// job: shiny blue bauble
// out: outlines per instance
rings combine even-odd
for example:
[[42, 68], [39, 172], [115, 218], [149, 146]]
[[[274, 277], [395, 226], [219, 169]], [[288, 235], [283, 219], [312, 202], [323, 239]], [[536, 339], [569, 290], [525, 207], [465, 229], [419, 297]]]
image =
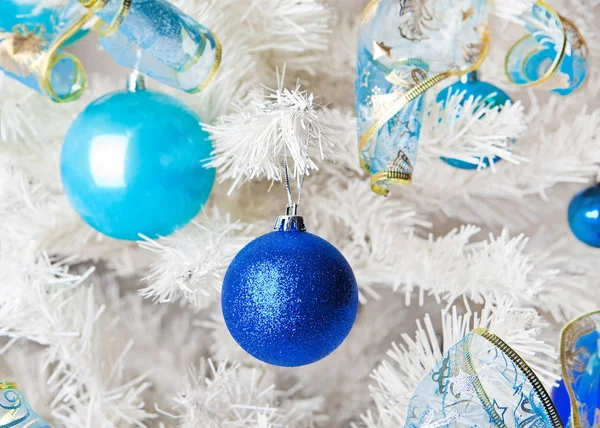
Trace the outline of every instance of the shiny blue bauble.
[[[497, 87], [489, 83], [479, 80], [475, 77], [468, 76], [465, 82], [458, 82], [451, 85], [439, 92], [436, 99], [436, 102], [445, 104], [452, 94], [465, 92], [463, 99], [460, 104], [461, 106], [471, 97], [476, 98], [481, 97], [482, 101], [488, 108], [501, 107], [508, 101], [512, 103], [512, 99], [503, 91]], [[468, 162], [461, 160], [452, 158], [440, 157], [444, 162], [456, 168], [468, 170], [474, 170], [478, 168], [480, 163], [485, 168], [489, 167], [491, 161], [487, 157], [477, 164]], [[502, 158], [495, 156], [492, 160], [493, 164], [497, 162]]]
[[209, 197], [215, 178], [215, 169], [206, 169], [203, 165], [212, 150], [209, 134], [200, 127], [200, 119], [193, 111], [171, 96], [147, 90], [139, 90], [135, 92], [123, 91], [108, 94], [94, 101], [75, 119], [65, 138], [61, 154], [60, 167], [64, 190], [76, 212], [93, 228], [113, 238], [137, 241], [139, 233], [152, 238], [167, 235], [186, 224], [197, 215]]
[[558, 385], [553, 388], [551, 392], [551, 397], [554, 405], [564, 426], [567, 426], [570, 417], [571, 411], [571, 407], [570, 398], [564, 380], [561, 379]]
[[318, 236], [293, 229], [289, 231], [279, 230], [262, 236], [252, 241], [238, 253], [227, 270], [222, 287], [222, 309], [226, 324], [233, 337], [242, 348], [259, 360], [274, 365], [291, 367], [309, 364], [325, 357], [337, 348], [349, 333], [357, 316], [358, 302], [358, 289], [352, 269], [341, 253], [333, 246]]
[[579, 192], [572, 200], [568, 209], [568, 219], [570, 227], [574, 235], [581, 241], [588, 245], [600, 248], [600, 185], [596, 185]]

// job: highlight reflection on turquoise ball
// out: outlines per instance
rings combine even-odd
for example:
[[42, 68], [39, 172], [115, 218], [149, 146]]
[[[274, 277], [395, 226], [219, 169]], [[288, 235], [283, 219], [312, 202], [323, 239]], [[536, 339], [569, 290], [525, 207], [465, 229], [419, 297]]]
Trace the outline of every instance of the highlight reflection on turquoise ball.
[[572, 200], [568, 209], [568, 219], [571, 230], [578, 239], [588, 245], [600, 248], [600, 185], [585, 189], [577, 194]]
[[209, 134], [199, 126], [200, 118], [189, 108], [174, 98], [165, 94], [143, 90], [135, 92], [120, 91], [103, 96], [90, 104], [76, 119], [66, 135], [61, 155], [61, 173], [64, 189], [74, 209], [90, 226], [107, 235], [118, 239], [137, 240], [140, 233], [152, 238], [167, 235], [186, 224], [197, 215], [209, 197], [215, 178], [215, 169], [206, 169], [203, 165], [212, 150]]

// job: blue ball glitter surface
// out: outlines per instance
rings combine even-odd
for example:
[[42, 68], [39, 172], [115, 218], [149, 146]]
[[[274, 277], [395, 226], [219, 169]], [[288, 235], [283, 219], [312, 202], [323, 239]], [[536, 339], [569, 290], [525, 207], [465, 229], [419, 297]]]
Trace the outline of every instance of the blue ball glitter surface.
[[[482, 101], [488, 108], [501, 107], [505, 105], [507, 101], [512, 103], [512, 99], [503, 91], [497, 87], [487, 82], [476, 80], [468, 80], [465, 82], [458, 82], [451, 85], [439, 92], [436, 99], [436, 102], [445, 104], [451, 95], [465, 91], [464, 97], [460, 104], [461, 106], [471, 97], [476, 98], [481, 97]], [[457, 159], [442, 157], [440, 158], [449, 165], [459, 169], [474, 170], [478, 168], [478, 164], [472, 163]], [[480, 163], [485, 168], [489, 167], [491, 161], [486, 157]], [[493, 164], [497, 162], [502, 158], [495, 156], [492, 160]]]
[[197, 215], [209, 197], [215, 178], [215, 169], [205, 169], [202, 162], [209, 157], [212, 148], [208, 133], [199, 126], [200, 119], [193, 111], [171, 96], [146, 90], [133, 92], [123, 91], [108, 94], [91, 103], [74, 121], [65, 138], [61, 154], [61, 174], [64, 190], [76, 212], [93, 228], [113, 238], [137, 241], [139, 232], [151, 238], [167, 235], [186, 224]]
[[341, 253], [332, 245], [316, 235], [291, 229], [271, 232], [252, 241], [237, 254], [226, 273], [222, 290], [222, 308], [226, 324], [231, 334], [241, 347], [256, 358], [269, 364], [291, 367], [309, 364], [325, 357], [337, 348], [350, 332], [356, 317], [358, 308], [358, 289], [352, 269]]
[[581, 241], [591, 246], [600, 248], [600, 185], [596, 185], [579, 192], [572, 200], [568, 209], [568, 219], [570, 227], [575, 236]]

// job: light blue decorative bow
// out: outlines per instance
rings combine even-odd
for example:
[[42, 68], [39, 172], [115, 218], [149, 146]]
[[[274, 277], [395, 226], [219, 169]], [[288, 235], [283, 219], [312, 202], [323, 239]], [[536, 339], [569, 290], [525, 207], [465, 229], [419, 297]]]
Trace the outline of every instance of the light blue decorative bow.
[[34, 0], [0, 0], [0, 68], [10, 76], [57, 102], [67, 102], [79, 98], [86, 88], [86, 74], [82, 64], [75, 55], [62, 51], [64, 46], [82, 36], [88, 30], [82, 30], [95, 21], [94, 29], [105, 49], [119, 64], [135, 70], [165, 84], [190, 93], [197, 92], [207, 87], [214, 78], [219, 68], [222, 54], [221, 45], [216, 35], [166, 0], [71, 0], [60, 6], [43, 8]]
[[[424, 97], [428, 90], [443, 80], [476, 70], [486, 58], [490, 43], [486, 0], [372, 0], [363, 12], [358, 45], [357, 77], [355, 82], [357, 123], [359, 139], [359, 158], [363, 170], [371, 176], [371, 188], [376, 193], [387, 196], [391, 184], [410, 184], [415, 166], [425, 105]], [[535, 86], [566, 95], [579, 88], [586, 78], [588, 65], [588, 48], [584, 39], [573, 22], [554, 11], [548, 4], [540, 0], [511, 19], [526, 30], [526, 35], [511, 48], [506, 57], [506, 72], [511, 82], [524, 87]]]
[[385, 196], [389, 191], [389, 185], [396, 183], [411, 183], [425, 107], [424, 93], [433, 86], [446, 78], [465, 74], [478, 68], [486, 57], [489, 47], [489, 33], [486, 0], [372, 0], [363, 13], [359, 37], [356, 88], [356, 103], [360, 159], [363, 169], [371, 175], [371, 187], [374, 192]]
[[[443, 357], [418, 386], [410, 402], [405, 428], [432, 428], [436, 427], [465, 428], [480, 427], [563, 428], [563, 420], [568, 428], [585, 428], [600, 427], [600, 310], [580, 317], [569, 323], [563, 330], [561, 337], [561, 367], [570, 402], [570, 414], [559, 413], [551, 398], [534, 372], [520, 356], [501, 339], [485, 329], [476, 329], [448, 350]], [[559, 408], [566, 407], [557, 402]]]

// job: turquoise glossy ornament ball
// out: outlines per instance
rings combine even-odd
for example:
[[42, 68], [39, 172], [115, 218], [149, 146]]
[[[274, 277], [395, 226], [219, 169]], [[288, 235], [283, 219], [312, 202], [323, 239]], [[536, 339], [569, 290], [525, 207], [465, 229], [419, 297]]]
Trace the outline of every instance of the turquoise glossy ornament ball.
[[581, 241], [588, 245], [600, 248], [600, 184], [580, 191], [572, 200], [568, 209], [568, 219], [570, 227], [574, 235]]
[[76, 212], [93, 228], [113, 238], [137, 241], [139, 233], [152, 238], [168, 235], [186, 224], [197, 215], [209, 197], [215, 178], [215, 171], [203, 166], [212, 149], [209, 134], [200, 127], [200, 119], [193, 111], [171, 96], [147, 90], [139, 90], [135, 92], [121, 91], [108, 94], [92, 102], [74, 121], [65, 138], [61, 154], [61, 174], [64, 190]]
[[[439, 92], [436, 99], [438, 103], [442, 102], [444, 106], [447, 101], [453, 94], [457, 93], [465, 92], [463, 99], [460, 103], [461, 107], [470, 97], [476, 98], [481, 97], [483, 103], [489, 108], [499, 107], [500, 108], [508, 102], [512, 103], [512, 99], [503, 91], [494, 85], [483, 81], [477, 80], [476, 76], [471, 78], [468, 74], [466, 82], [458, 82], [451, 85]], [[444, 162], [456, 168], [468, 170], [473, 170], [478, 168], [478, 164], [472, 163], [457, 159], [452, 158], [440, 157]], [[491, 161], [486, 157], [479, 163], [485, 168], [489, 167]], [[493, 164], [497, 162], [502, 158], [495, 156], [492, 160]]]

